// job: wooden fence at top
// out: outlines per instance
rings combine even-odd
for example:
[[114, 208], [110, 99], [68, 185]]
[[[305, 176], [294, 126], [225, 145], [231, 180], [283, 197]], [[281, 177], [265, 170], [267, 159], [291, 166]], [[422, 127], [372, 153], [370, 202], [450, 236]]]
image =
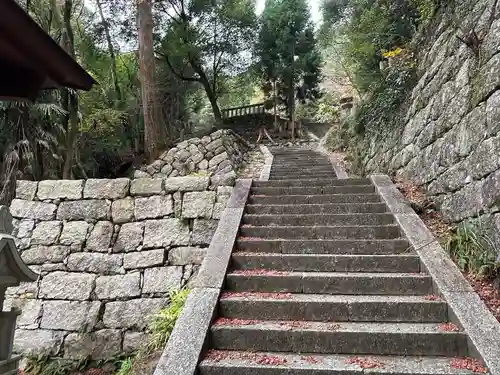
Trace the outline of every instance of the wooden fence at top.
[[259, 103], [257, 104], [249, 105], [245, 106], [222, 109], [221, 112], [222, 118], [228, 118], [237, 117], [254, 114], [261, 114], [267, 112], [265, 108], [265, 103]]

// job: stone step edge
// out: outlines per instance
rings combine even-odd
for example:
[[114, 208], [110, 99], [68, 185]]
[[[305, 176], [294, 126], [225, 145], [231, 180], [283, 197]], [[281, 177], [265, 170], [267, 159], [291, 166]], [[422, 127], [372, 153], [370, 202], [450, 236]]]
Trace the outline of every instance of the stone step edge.
[[387, 175], [376, 174], [369, 176], [382, 200], [394, 214], [402, 232], [420, 257], [422, 263], [433, 280], [435, 292], [441, 295], [448, 304], [452, 322], [459, 324], [463, 327], [468, 337], [469, 351], [475, 357], [483, 361], [491, 374], [500, 375], [500, 345], [492, 345], [492, 343], [500, 343], [500, 324], [492, 314], [464, 277], [455, 264], [420, 218], [411, 207], [398, 189]]
[[207, 254], [204, 258], [195, 282], [190, 286], [191, 290], [181, 314], [176, 323], [166, 345], [154, 370], [153, 375], [195, 375], [200, 356], [204, 348], [210, 325], [215, 314], [219, 296], [224, 282], [231, 255], [238, 233], [241, 220], [252, 183], [251, 179], [237, 180], [209, 247]]
[[[304, 370], [320, 375], [334, 374], [339, 375], [343, 374], [348, 375], [364, 373], [362, 366], [373, 366], [369, 370], [369, 374], [377, 374], [386, 375], [390, 373], [411, 375], [416, 373], [424, 375], [473, 375], [474, 371], [463, 369], [456, 369], [451, 366], [455, 358], [449, 357], [411, 356], [385, 356], [363, 355], [332, 355], [303, 353], [299, 354], [272, 352], [257, 352], [210, 350], [200, 364], [200, 375], [206, 375], [205, 370], [210, 369], [210, 375], [216, 375], [215, 369], [231, 369], [235, 375], [244, 375], [251, 370], [253, 374], [257, 374], [256, 370], [260, 370], [258, 374], [264, 375], [271, 374], [276, 374], [276, 370], [282, 370], [291, 375], [295, 375], [295, 370], [301, 374], [305, 374]], [[221, 372], [221, 374], [227, 375], [231, 372]]]

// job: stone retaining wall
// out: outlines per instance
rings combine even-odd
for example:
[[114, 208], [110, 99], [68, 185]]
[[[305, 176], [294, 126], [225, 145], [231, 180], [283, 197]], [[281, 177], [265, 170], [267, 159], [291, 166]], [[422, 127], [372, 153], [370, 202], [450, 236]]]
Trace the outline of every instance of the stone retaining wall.
[[204, 256], [232, 190], [231, 186], [211, 186], [209, 177], [176, 177], [164, 179], [140, 178], [136, 179], [18, 182], [16, 198], [9, 207], [15, 220], [15, 234], [18, 248], [24, 261], [40, 274], [39, 282], [23, 284], [19, 287], [8, 289], [5, 309], [22, 308], [15, 339], [15, 351], [24, 354], [48, 354], [52, 356], [76, 359], [90, 355], [94, 359], [107, 359], [133, 351], [141, 342], [149, 316], [168, 304], [168, 292], [190, 283]]
[[196, 172], [200, 172], [217, 176], [232, 175], [242, 161], [246, 145], [230, 130], [218, 130], [210, 135], [199, 138], [193, 138], [182, 142], [162, 154], [160, 158], [150, 165], [146, 166], [135, 172], [135, 177], [169, 177], [184, 176]]
[[[367, 135], [368, 145], [366, 151], [365, 167], [366, 173], [379, 172], [389, 172], [423, 186], [440, 207], [446, 219], [454, 223], [479, 215], [483, 216], [486, 226], [500, 245], [500, 204], [500, 3], [493, 0], [481, 0], [474, 2], [459, 0], [454, 8], [454, 20], [449, 15], [436, 19], [434, 33], [427, 38], [431, 41], [426, 45], [420, 44], [419, 69], [421, 77], [412, 94], [409, 109], [403, 113], [405, 124], [400, 130], [387, 129], [378, 134]], [[477, 53], [458, 39], [465, 31], [474, 29], [483, 40]]]

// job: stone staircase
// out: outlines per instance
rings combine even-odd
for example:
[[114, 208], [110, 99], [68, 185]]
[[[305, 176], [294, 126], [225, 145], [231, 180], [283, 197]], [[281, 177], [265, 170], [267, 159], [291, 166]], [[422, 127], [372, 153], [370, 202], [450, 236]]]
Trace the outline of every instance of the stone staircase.
[[274, 160], [269, 181], [254, 181], [248, 202], [222, 296], [219, 302], [218, 317], [211, 326], [208, 343], [210, 349], [197, 367], [200, 375], [347, 375], [364, 373], [400, 375], [469, 374], [473, 371], [451, 367], [452, 358], [468, 355], [467, 337], [460, 327], [449, 323], [448, 305], [433, 293], [432, 279], [422, 268], [419, 258], [401, 234], [400, 229], [368, 179], [335, 180], [332, 167], [326, 158], [310, 150], [273, 150]]

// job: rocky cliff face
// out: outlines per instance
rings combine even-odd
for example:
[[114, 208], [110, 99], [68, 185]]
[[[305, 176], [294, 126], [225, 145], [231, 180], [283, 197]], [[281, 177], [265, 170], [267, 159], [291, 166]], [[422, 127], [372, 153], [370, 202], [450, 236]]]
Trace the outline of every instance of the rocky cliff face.
[[[393, 173], [424, 187], [439, 205], [447, 220], [456, 222], [479, 215], [483, 217], [500, 244], [500, 237], [497, 233], [500, 228], [500, 169], [500, 2], [493, 0], [481, 0], [474, 2], [458, 0], [453, 15], [440, 15], [427, 30], [427, 44], [420, 44], [419, 67], [420, 79], [413, 91], [408, 109], [402, 114], [405, 119], [403, 128], [396, 130], [388, 130], [375, 135], [367, 135], [368, 148], [364, 161], [365, 169], [368, 174], [377, 171]], [[481, 40], [478, 48], [472, 48], [459, 39], [467, 40], [466, 34], [474, 30]]]

